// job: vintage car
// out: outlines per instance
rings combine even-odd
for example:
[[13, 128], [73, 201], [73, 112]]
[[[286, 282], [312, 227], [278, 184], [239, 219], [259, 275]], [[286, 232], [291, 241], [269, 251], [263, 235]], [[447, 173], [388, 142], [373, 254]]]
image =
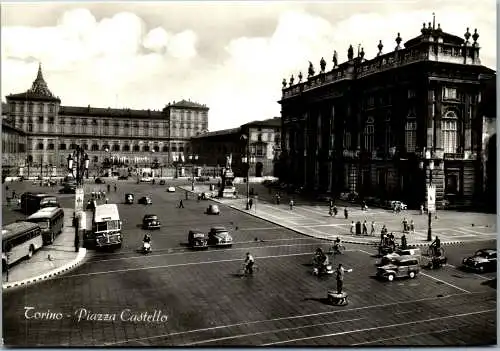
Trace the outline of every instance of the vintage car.
[[390, 263], [377, 268], [377, 274], [376, 274], [378, 278], [387, 279], [388, 281], [392, 281], [396, 278], [401, 278], [405, 277], [414, 278], [419, 273], [420, 269], [419, 263], [418, 259], [412, 256], [403, 256], [396, 258]]
[[175, 187], [171, 186], [167, 188], [167, 192], [175, 192], [176, 191]]
[[214, 204], [210, 204], [206, 211], [206, 214], [220, 215], [220, 211], [218, 205]]
[[412, 256], [420, 260], [421, 256], [421, 250], [417, 248], [414, 248], [410, 249], [398, 249], [395, 251], [391, 253], [389, 253], [383, 256], [380, 261], [377, 265], [381, 266], [394, 262], [395, 259], [399, 257], [405, 257]]
[[60, 193], [67, 194], [75, 194], [76, 190], [76, 182], [66, 182], [64, 183], [63, 184], [63, 188], [59, 190]]
[[193, 229], [195, 230], [190, 230], [188, 236], [188, 241], [189, 247], [193, 248], [194, 249], [203, 249], [208, 247], [207, 239], [207, 235], [200, 230]]
[[165, 185], [166, 183], [165, 179], [161, 179], [159, 182], [160, 185]]
[[209, 232], [208, 235], [208, 245], [219, 246], [231, 246], [232, 244], [232, 238], [225, 227], [219, 226], [215, 227], [212, 227]]
[[147, 214], [143, 216], [142, 227], [144, 229], [152, 230], [153, 229], [159, 229], [161, 228], [161, 224], [159, 220], [157, 215], [153, 214]]
[[139, 204], [150, 205], [152, 204], [152, 200], [151, 197], [147, 196], [143, 196], [145, 197], [141, 197], [138, 201]]
[[96, 178], [95, 181], [96, 184], [104, 184], [105, 182], [104, 180], [100, 178]]
[[479, 272], [496, 271], [497, 267], [497, 249], [482, 249], [476, 251], [473, 256], [469, 257], [463, 259], [462, 263], [464, 268]]
[[134, 195], [130, 193], [126, 193], [128, 194], [125, 194], [125, 204], [133, 204], [134, 202]]
[[400, 201], [390, 201], [390, 209], [393, 210], [398, 210], [396, 209], [403, 210], [407, 210], [407, 205], [404, 203]]

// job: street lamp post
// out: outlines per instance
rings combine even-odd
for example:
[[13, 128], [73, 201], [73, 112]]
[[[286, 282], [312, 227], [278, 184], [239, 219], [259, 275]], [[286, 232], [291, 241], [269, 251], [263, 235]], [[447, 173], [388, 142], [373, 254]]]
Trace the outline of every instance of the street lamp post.
[[[428, 217], [428, 224], [427, 241], [432, 241], [432, 210], [429, 205], [429, 204], [431, 200], [435, 202], [435, 193], [428, 195], [427, 207]], [[428, 192], [432, 190], [430, 190], [433, 186], [433, 178], [434, 162], [431, 158], [431, 156], [430, 151], [426, 151], [425, 156], [427, 167], [429, 170], [429, 183]], [[420, 165], [420, 169], [425, 170], [425, 166], [423, 161], [421, 161], [419, 167]]]
[[195, 175], [194, 171], [195, 167], [195, 161], [197, 161], [199, 156], [196, 154], [191, 154], [193, 155], [189, 155], [188, 158], [191, 161], [192, 165], [192, 173], [191, 186], [191, 190], [194, 191], [194, 185]]
[[[82, 186], [85, 173], [88, 180], [88, 169], [90, 160], [88, 156], [83, 149], [78, 145], [76, 149], [72, 154], [68, 155], [68, 168], [72, 173], [76, 180], [77, 186]], [[73, 169], [73, 165], [77, 166], [76, 167], [76, 175], [74, 174]]]
[[250, 164], [254, 163], [255, 161], [255, 156], [250, 154], [249, 140], [248, 136], [243, 134], [241, 138], [243, 139], [241, 140], [246, 140], [246, 155], [242, 157], [242, 162], [247, 165], [246, 174], [246, 199], [247, 197], [246, 204], [246, 210], [250, 210], [249, 202], [250, 198], [249, 174], [250, 170]]

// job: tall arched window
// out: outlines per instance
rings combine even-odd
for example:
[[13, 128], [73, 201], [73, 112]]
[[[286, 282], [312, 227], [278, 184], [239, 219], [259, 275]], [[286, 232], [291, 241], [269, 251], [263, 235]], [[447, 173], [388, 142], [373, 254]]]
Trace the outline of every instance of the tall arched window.
[[450, 110], [446, 112], [441, 122], [442, 137], [443, 143], [443, 148], [445, 153], [456, 153], [458, 145], [457, 137], [458, 123], [458, 118], [455, 112]]
[[392, 139], [391, 120], [391, 114], [389, 111], [386, 116], [385, 123], [385, 152], [388, 152], [389, 150], [392, 146]]
[[412, 108], [409, 113], [407, 117], [407, 120], [405, 124], [405, 144], [406, 152], [415, 152], [416, 148], [417, 130], [416, 114], [414, 113], [414, 109]]
[[373, 117], [368, 117], [364, 130], [364, 143], [365, 151], [372, 152], [374, 149], [374, 121]]

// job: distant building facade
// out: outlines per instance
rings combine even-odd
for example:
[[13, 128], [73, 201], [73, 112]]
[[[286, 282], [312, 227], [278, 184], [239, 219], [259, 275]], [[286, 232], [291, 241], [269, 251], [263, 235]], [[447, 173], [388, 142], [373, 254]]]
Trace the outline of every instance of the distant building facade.
[[246, 171], [248, 162], [245, 163], [243, 158], [250, 154], [249, 175], [252, 177], [275, 176], [277, 172], [277, 167], [281, 149], [281, 120], [279, 117], [260, 121], [254, 121], [243, 125], [238, 128], [223, 130], [201, 134], [191, 139], [192, 151], [194, 155], [198, 156], [197, 164], [202, 165], [211, 166], [218, 165], [220, 169], [226, 165], [226, 156], [232, 154], [232, 168], [236, 176], [242, 177], [246, 175]]
[[27, 155], [26, 151], [27, 147], [27, 137], [25, 132], [12, 126], [6, 115], [3, 115], [3, 108], [7, 106], [2, 106], [2, 147], [1, 151], [2, 157], [2, 176], [18, 176], [19, 167], [22, 167], [27, 161]]
[[400, 199], [416, 205], [425, 202], [427, 188], [431, 181], [428, 154], [433, 161], [432, 183], [436, 188], [436, 203], [439, 209], [444, 203], [471, 203], [484, 195], [483, 144], [483, 104], [492, 104], [481, 97], [495, 77], [496, 72], [480, 64], [478, 33], [471, 34], [468, 29], [463, 39], [430, 24], [422, 27], [421, 34], [400, 46], [403, 41], [398, 32], [395, 50], [383, 54], [383, 43], [378, 44], [379, 52], [375, 58], [367, 60], [363, 48], [358, 48], [356, 56], [352, 45], [348, 51], [348, 61], [339, 64], [335, 52], [332, 69], [326, 70], [326, 61], [321, 60], [319, 73], [310, 65], [307, 78], [298, 77], [298, 82], [292, 77], [289, 82], [283, 81], [281, 104], [282, 108], [282, 164], [288, 170], [282, 179], [289, 183], [335, 194], [346, 191], [354, 191], [364, 196], [374, 196], [387, 199]]
[[185, 151], [191, 137], [208, 127], [208, 107], [185, 100], [168, 104], [162, 111], [102, 108], [89, 107], [62, 106], [60, 98], [53, 95], [45, 82], [40, 65], [33, 87], [24, 93], [7, 95], [7, 116], [12, 122], [12, 126], [25, 132], [27, 136], [27, 158], [23, 168], [29, 165], [33, 168], [55, 167], [58, 171], [66, 168], [68, 154], [78, 146], [83, 147], [89, 155], [91, 172], [112, 166], [137, 167], [163, 167], [171, 165]]

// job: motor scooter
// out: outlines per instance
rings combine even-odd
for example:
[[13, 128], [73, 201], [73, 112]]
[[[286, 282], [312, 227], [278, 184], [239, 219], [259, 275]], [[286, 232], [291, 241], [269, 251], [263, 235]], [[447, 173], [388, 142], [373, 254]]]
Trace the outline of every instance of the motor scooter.
[[327, 263], [320, 266], [317, 266], [313, 267], [313, 275], [330, 275], [334, 273], [334, 271], [332, 265], [328, 263]]
[[152, 243], [144, 241], [146, 242], [143, 242], [142, 252], [145, 254], [151, 253], [151, 244]]

